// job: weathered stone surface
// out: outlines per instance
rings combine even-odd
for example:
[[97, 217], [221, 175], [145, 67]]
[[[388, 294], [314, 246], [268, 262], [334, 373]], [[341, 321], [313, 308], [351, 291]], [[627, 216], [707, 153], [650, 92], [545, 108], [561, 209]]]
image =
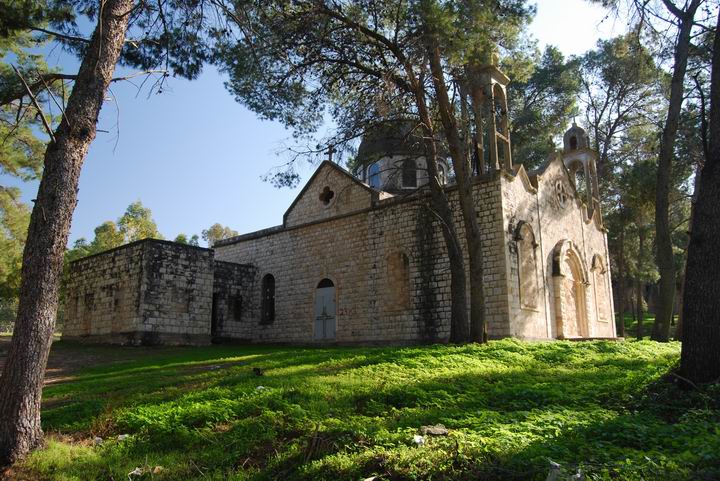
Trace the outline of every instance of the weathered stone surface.
[[211, 250], [159, 240], [143, 240], [71, 263], [67, 293], [68, 305], [66, 322], [63, 331], [63, 338], [123, 344], [207, 344], [210, 340], [210, 326], [213, 285], [213, 256]]
[[[208, 343], [211, 337], [265, 343], [394, 343], [443, 342], [449, 338], [450, 312], [450, 276], [447, 255], [437, 216], [432, 211], [426, 191], [400, 196], [374, 191], [332, 163], [324, 162], [286, 213], [283, 225], [216, 243], [214, 251], [161, 241], [142, 241], [72, 263], [65, 336], [107, 342], [142, 343]], [[520, 166], [474, 178], [473, 191], [483, 241], [487, 328], [490, 338], [512, 337], [537, 339], [615, 336], [606, 233], [592, 191], [594, 184], [588, 183], [590, 195], [578, 195], [567, 161], [581, 159], [592, 173], [592, 153], [574, 151], [553, 155], [540, 171], [529, 174]], [[331, 286], [334, 295], [335, 331], [331, 338], [314, 336], [318, 308], [316, 293]], [[455, 222], [464, 252], [464, 230], [455, 187], [447, 187]], [[263, 318], [263, 298], [274, 306], [272, 319]], [[262, 289], [267, 275], [272, 275], [272, 291]]]

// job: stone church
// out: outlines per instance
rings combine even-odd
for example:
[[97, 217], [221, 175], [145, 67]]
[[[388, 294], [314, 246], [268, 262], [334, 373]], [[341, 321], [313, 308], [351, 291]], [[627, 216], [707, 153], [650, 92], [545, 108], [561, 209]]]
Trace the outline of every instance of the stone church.
[[[210, 249], [146, 239], [73, 262], [70, 267], [63, 338], [127, 344], [200, 344], [218, 340], [264, 343], [322, 344], [443, 342], [449, 338], [450, 310], [450, 272], [443, 236], [429, 203], [423, 147], [411, 130], [402, 126], [367, 133], [360, 145], [353, 174], [327, 160], [321, 164], [287, 210], [280, 225], [218, 242]], [[596, 153], [590, 149], [586, 133], [574, 124], [564, 135], [562, 152], [553, 153], [539, 170], [529, 172], [511, 161], [505, 89], [509, 79], [491, 65], [484, 72], [487, 99], [499, 108], [492, 109], [487, 153], [475, 158], [473, 193], [483, 241], [487, 331], [490, 338], [559, 339], [616, 337], [606, 231], [601, 217], [595, 167]], [[463, 226], [449, 166], [444, 159], [438, 169], [452, 206], [459, 235], [463, 239]]]

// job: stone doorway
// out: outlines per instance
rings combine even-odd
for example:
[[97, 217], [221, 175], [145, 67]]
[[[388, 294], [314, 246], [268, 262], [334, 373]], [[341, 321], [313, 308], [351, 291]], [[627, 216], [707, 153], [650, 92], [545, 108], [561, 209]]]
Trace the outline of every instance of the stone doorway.
[[557, 333], [558, 338], [565, 339], [590, 337], [587, 314], [587, 297], [586, 293], [587, 279], [581, 258], [577, 250], [571, 242], [563, 241], [556, 246], [554, 253], [553, 268]]
[[315, 300], [314, 340], [331, 340], [335, 339], [336, 333], [336, 311], [335, 288], [334, 283], [328, 278], [321, 280], [316, 289]]

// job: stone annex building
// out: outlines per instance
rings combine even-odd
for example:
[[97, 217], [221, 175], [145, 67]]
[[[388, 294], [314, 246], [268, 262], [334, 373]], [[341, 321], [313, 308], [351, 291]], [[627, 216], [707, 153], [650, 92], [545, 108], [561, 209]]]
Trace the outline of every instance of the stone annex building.
[[[281, 225], [218, 242], [210, 249], [154, 240], [140, 241], [79, 260], [71, 264], [63, 338], [97, 342], [197, 344], [223, 339], [262, 343], [410, 343], [446, 341], [449, 337], [450, 273], [443, 237], [429, 204], [425, 160], [417, 139], [405, 128], [379, 130], [365, 136], [359, 148], [355, 175], [328, 161], [322, 163], [287, 210]], [[563, 150], [551, 155], [541, 168], [531, 173], [511, 161], [505, 97], [506, 77], [492, 65], [485, 70], [486, 94], [499, 108], [492, 122], [487, 165], [476, 165], [473, 190], [483, 239], [487, 326], [489, 338], [558, 339], [616, 336], [609, 269], [607, 239], [600, 212], [595, 167], [596, 153], [589, 149], [587, 134], [575, 125], [565, 134]], [[446, 185], [461, 239], [464, 233], [454, 184]], [[447, 163], [439, 166], [443, 184], [449, 172]]]

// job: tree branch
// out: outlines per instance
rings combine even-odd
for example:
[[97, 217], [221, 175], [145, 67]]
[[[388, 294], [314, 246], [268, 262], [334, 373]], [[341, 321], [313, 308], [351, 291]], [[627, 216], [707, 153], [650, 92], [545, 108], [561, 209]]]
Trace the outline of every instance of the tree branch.
[[44, 114], [35, 96], [22, 75], [18, 69], [13, 65], [11, 65], [16, 74], [19, 78], [26, 90], [28, 95], [29, 95], [33, 104], [38, 111], [38, 113], [47, 132], [50, 137], [52, 142], [55, 143], [55, 138], [52, 129], [44, 115]]
[[91, 41], [83, 37], [72, 36], [48, 30], [38, 27], [30, 27], [30, 30], [39, 32], [54, 36], [61, 39], [69, 41], [73, 41], [77, 42], [88, 43]]
[[[27, 88], [19, 88], [16, 90], [7, 92], [4, 96], [0, 97], [0, 106], [6, 105], [16, 100], [23, 98], [29, 92], [35, 91], [41, 87], [47, 82], [52, 82], [58, 80], [75, 80], [77, 76], [73, 75], [58, 73], [50, 73], [41, 75], [39, 80], [35, 82]], [[18, 70], [13, 67], [17, 71]]]

